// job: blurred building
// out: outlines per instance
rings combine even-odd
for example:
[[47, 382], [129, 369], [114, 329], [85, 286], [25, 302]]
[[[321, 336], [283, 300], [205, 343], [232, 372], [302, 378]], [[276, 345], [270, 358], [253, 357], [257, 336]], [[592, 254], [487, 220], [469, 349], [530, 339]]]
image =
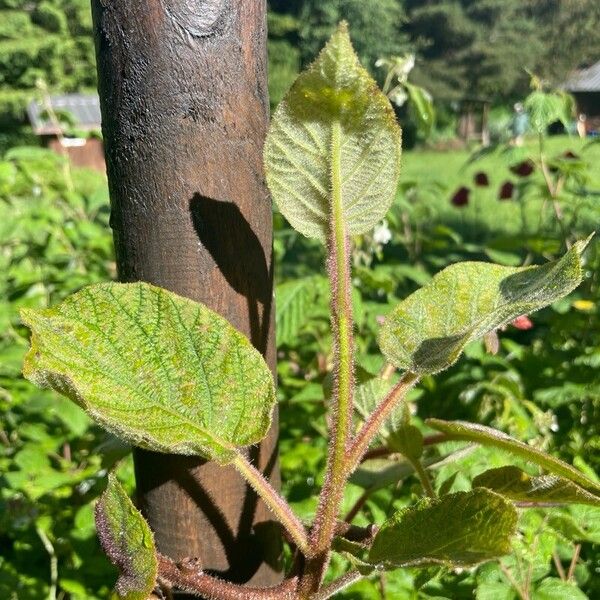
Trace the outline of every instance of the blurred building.
[[41, 137], [44, 146], [68, 157], [74, 166], [90, 168], [101, 171], [105, 171], [105, 165], [103, 145], [100, 135], [101, 127], [101, 116], [98, 95], [68, 94], [57, 96], [50, 96], [41, 101], [31, 101], [27, 109], [28, 117], [35, 134]]
[[596, 133], [600, 132], [600, 61], [587, 68], [574, 72], [563, 86], [564, 89], [569, 92], [575, 97], [577, 105], [577, 110], [580, 120], [584, 121], [586, 129], [588, 133]]
[[457, 131], [460, 138], [467, 142], [475, 141], [485, 146], [490, 145], [489, 118], [491, 100], [484, 98], [467, 98], [462, 99], [460, 103], [460, 114], [458, 122]]

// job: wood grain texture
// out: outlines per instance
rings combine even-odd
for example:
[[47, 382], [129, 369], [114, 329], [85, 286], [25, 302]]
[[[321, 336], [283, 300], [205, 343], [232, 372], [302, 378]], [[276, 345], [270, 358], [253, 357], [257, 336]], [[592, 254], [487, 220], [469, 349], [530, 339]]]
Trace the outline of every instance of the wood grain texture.
[[[262, 147], [268, 123], [268, 102], [266, 86], [266, 1], [197, 0], [92, 0], [106, 157], [119, 276], [122, 281], [146, 281], [204, 303], [227, 318], [238, 329], [247, 335], [274, 371], [275, 358], [272, 293], [272, 211], [262, 171]], [[280, 537], [271, 515], [233, 470], [190, 458], [135, 451], [135, 464], [140, 506], [155, 533], [159, 551], [176, 560], [189, 556], [199, 557], [204, 568], [229, 580], [259, 585], [276, 583], [280, 578]], [[278, 484], [276, 426], [260, 447], [251, 450], [259, 468]]]

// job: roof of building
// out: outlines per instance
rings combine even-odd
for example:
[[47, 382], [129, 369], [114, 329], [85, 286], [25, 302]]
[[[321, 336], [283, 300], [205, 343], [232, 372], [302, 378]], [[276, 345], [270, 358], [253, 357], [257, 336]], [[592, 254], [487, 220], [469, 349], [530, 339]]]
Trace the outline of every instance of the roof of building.
[[[35, 134], [40, 135], [55, 135], [64, 133], [66, 128], [64, 115], [68, 114], [69, 125], [77, 129], [88, 131], [99, 130], [101, 126], [101, 115], [98, 95], [92, 94], [66, 94], [68, 95], [52, 96], [46, 102], [35, 101], [30, 102], [27, 108], [27, 113]], [[49, 101], [52, 111], [45, 103]], [[52, 117], [51, 112], [56, 113]]]
[[565, 83], [563, 87], [568, 91], [573, 92], [600, 92], [600, 61], [599, 61], [588, 68], [576, 71]]

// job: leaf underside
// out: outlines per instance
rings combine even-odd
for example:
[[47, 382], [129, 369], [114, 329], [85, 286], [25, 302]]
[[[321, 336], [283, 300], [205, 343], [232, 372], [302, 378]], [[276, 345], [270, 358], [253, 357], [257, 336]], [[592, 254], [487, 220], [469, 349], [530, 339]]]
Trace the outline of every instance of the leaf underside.
[[155, 586], [158, 569], [158, 563], [152, 533], [147, 523], [131, 501], [115, 477], [111, 473], [107, 489], [100, 498], [96, 506], [96, 529], [103, 549], [111, 561], [119, 569], [120, 573], [115, 588], [118, 595], [122, 600], [147, 600]]
[[132, 444], [155, 451], [199, 455], [224, 463], [230, 462], [236, 447], [259, 442], [267, 433], [275, 400], [272, 375], [262, 357], [242, 334], [235, 330], [227, 320], [200, 304], [145, 283], [125, 284], [108, 283], [87, 287], [49, 310], [22, 310], [22, 320], [32, 331], [31, 348], [25, 359], [23, 372], [26, 378], [43, 387], [51, 387], [79, 404], [103, 427]]
[[585, 504], [595, 506], [600, 506], [600, 497], [597, 496], [565, 478], [554, 475], [531, 476], [516, 466], [507, 466], [488, 470], [475, 477], [472, 483], [473, 487], [482, 487], [490, 489], [506, 497], [516, 501], [546, 504]]
[[390, 569], [412, 566], [425, 567], [436, 565], [445, 565], [457, 567], [466, 567], [497, 558], [510, 552], [510, 541], [516, 530], [517, 515], [513, 505], [499, 495], [484, 488], [480, 488], [469, 492], [460, 492], [446, 495], [438, 499], [425, 498], [414, 506], [401, 510], [382, 526], [375, 538], [369, 554], [369, 562]]
[[567, 295], [582, 281], [581, 255], [589, 240], [576, 243], [560, 260], [539, 266], [515, 268], [480, 262], [466, 262], [453, 265], [440, 272], [427, 284], [396, 306], [388, 316], [380, 334], [380, 348], [388, 360], [396, 367], [420, 374], [434, 374], [451, 366], [458, 358], [467, 344], [508, 323], [520, 315], [532, 313]]
[[265, 167], [267, 182], [274, 201], [292, 226], [303, 234], [323, 241], [327, 239], [331, 200], [332, 138], [334, 126], [341, 125], [341, 194], [343, 201], [343, 219], [349, 234], [359, 234], [367, 231], [383, 218], [395, 196], [400, 167], [401, 133], [388, 99], [378, 88], [376, 83], [360, 64], [351, 44], [346, 25], [342, 23], [311, 66], [299, 76], [274, 113], [265, 146]]
[[517, 456], [528, 462], [535, 464], [550, 472], [565, 478], [577, 484], [587, 490], [595, 494], [600, 493], [600, 485], [590, 479], [570, 465], [527, 444], [513, 438], [502, 432], [486, 426], [462, 421], [445, 421], [437, 419], [427, 419], [426, 424], [436, 430], [445, 433], [450, 440], [473, 442], [486, 446], [492, 446]]

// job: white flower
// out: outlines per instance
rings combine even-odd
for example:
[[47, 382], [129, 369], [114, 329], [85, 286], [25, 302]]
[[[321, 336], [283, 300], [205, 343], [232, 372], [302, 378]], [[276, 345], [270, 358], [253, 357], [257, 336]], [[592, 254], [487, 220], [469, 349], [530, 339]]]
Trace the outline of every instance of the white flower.
[[380, 224], [375, 227], [373, 235], [373, 239], [376, 244], [386, 245], [392, 238], [392, 234], [385, 219]]

